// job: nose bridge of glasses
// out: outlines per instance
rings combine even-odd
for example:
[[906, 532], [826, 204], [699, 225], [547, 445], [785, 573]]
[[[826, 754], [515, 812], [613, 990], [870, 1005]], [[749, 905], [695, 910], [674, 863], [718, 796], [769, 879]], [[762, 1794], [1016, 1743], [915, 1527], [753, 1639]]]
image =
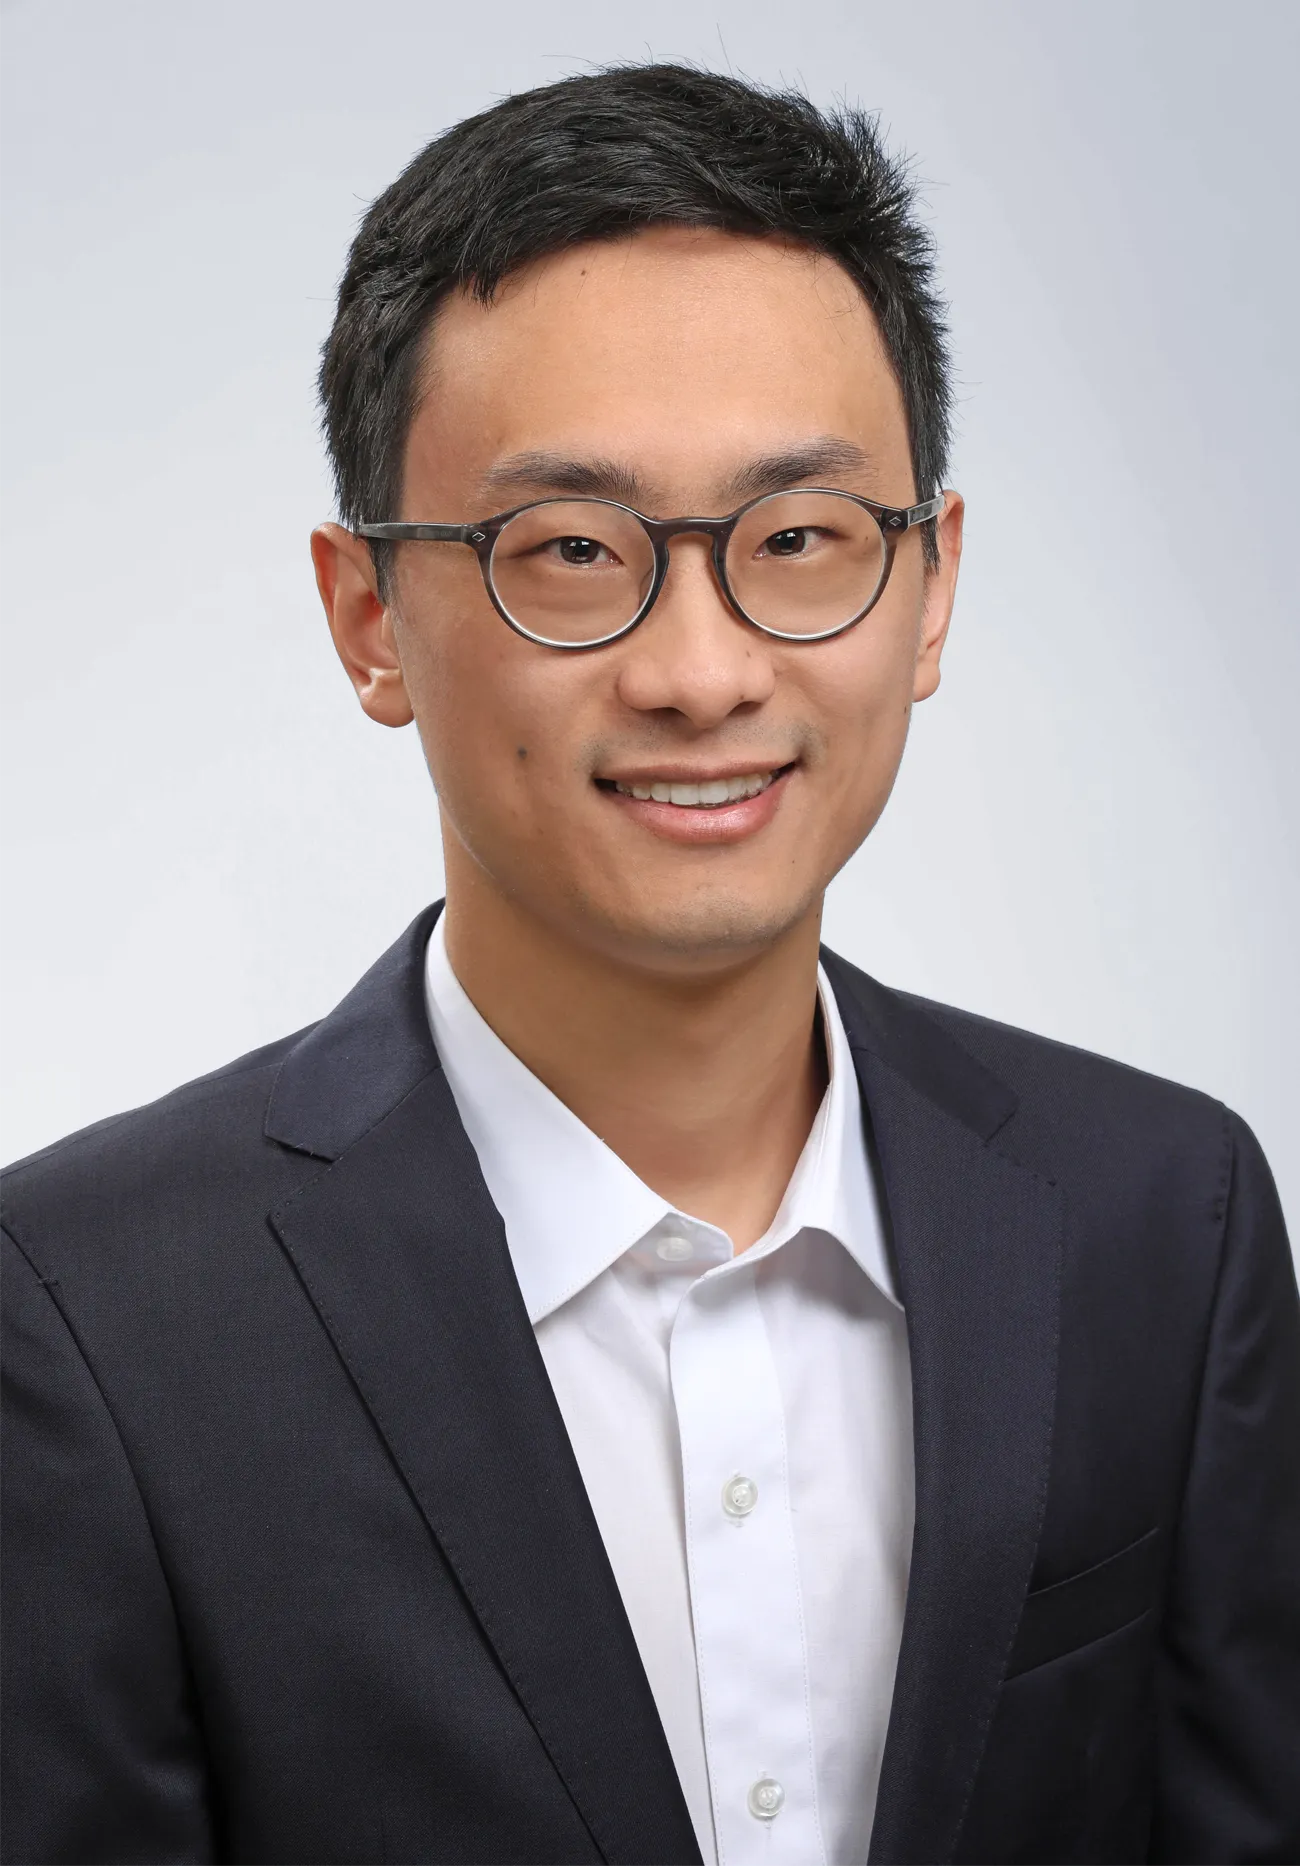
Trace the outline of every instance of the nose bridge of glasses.
[[[725, 564], [725, 554], [735, 522], [733, 517], [688, 516], [669, 520], [641, 519], [661, 561], [660, 591], [666, 586], [678, 553], [670, 550], [670, 542], [681, 537], [697, 538], [704, 550], [728, 607], [734, 607], [728, 585]], [[706, 571], [705, 562], [699, 562], [699, 571]]]
[[[647, 608], [664, 608], [693, 618], [692, 627], [698, 625], [700, 602], [712, 613], [715, 625], [719, 611], [734, 623], [748, 621], [735, 600], [725, 560], [733, 524], [729, 518], [688, 517], [674, 520], [650, 521], [647, 527], [655, 547], [658, 569]], [[681, 536], [687, 540], [686, 551], [670, 547], [670, 542]]]
[[661, 565], [661, 581], [666, 577], [676, 553], [670, 550], [670, 542], [679, 538], [698, 538], [708, 551], [716, 573], [725, 584], [724, 557], [734, 523], [733, 517], [688, 516], [663, 520], [650, 519], [642, 516], [641, 521], [654, 546]]
[[655, 542], [667, 544], [670, 539], [683, 534], [703, 534], [715, 541], [721, 540], [734, 524], [734, 517], [717, 517], [691, 516], [662, 520], [642, 516], [641, 522]]
[[732, 516], [722, 519], [651, 519], [642, 516], [642, 523], [660, 557], [669, 555], [668, 546], [673, 537], [696, 537], [709, 541], [715, 564], [721, 564], [735, 521]]

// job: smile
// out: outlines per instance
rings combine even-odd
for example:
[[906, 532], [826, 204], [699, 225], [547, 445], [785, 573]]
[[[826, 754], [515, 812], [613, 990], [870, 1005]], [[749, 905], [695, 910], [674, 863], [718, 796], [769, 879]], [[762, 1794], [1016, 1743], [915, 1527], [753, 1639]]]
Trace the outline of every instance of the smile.
[[800, 763], [796, 761], [743, 772], [686, 774], [679, 770], [658, 771], [647, 767], [620, 775], [596, 777], [596, 785], [625, 821], [638, 824], [641, 831], [673, 843], [694, 846], [718, 846], [743, 842], [765, 830], [774, 820]]
[[768, 771], [696, 782], [662, 779], [633, 782], [610, 781], [612, 788], [620, 794], [642, 801], [651, 801], [696, 809], [710, 809], [758, 796], [771, 785], [778, 773]]

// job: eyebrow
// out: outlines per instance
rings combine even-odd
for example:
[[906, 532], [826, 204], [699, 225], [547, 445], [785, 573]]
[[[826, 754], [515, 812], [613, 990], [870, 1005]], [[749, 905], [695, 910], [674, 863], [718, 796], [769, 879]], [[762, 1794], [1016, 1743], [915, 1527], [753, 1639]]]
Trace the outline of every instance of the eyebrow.
[[846, 439], [826, 434], [751, 460], [736, 472], [728, 483], [727, 492], [739, 500], [761, 496], [805, 480], [871, 472], [872, 460], [863, 448]]
[[483, 490], [490, 495], [534, 492], [608, 498], [633, 505], [645, 496], [646, 486], [635, 469], [616, 461], [599, 457], [583, 459], [542, 450], [525, 452], [501, 459], [488, 470], [482, 481]]
[[[632, 465], [605, 457], [580, 458], [538, 449], [506, 457], [489, 468], [481, 484], [487, 496], [536, 493], [612, 499], [636, 507], [643, 506], [650, 496], [645, 480]], [[722, 494], [741, 503], [805, 480], [871, 472], [872, 459], [859, 445], [841, 437], [825, 434], [751, 459], [738, 468], [725, 483]]]

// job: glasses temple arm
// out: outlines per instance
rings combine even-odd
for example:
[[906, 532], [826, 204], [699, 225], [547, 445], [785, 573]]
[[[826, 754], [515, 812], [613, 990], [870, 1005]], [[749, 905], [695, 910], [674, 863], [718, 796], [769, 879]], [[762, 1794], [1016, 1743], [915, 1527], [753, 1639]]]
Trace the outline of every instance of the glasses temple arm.
[[384, 522], [358, 525], [355, 535], [362, 538], [389, 541], [424, 541], [477, 542], [480, 535], [479, 528], [471, 524], [455, 524]]
[[930, 500], [905, 509], [903, 514], [909, 529], [935, 518], [942, 512], [945, 498], [941, 495]]

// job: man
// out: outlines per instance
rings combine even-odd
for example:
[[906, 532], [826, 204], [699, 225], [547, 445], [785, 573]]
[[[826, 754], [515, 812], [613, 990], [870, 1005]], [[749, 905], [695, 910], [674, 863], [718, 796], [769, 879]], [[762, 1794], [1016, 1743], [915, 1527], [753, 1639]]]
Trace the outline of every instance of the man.
[[8, 1180], [7, 1857], [16, 1861], [875, 1861], [1288, 1860], [1300, 1855], [1300, 1369], [1295, 1282], [1270, 1174], [1245, 1125], [1203, 1095], [879, 985], [817, 946], [824, 888], [878, 820], [898, 768], [912, 704], [935, 691], [961, 548], [962, 500], [944, 491], [948, 369], [928, 250], [903, 179], [866, 122], [722, 78], [656, 65], [588, 76], [509, 100], [435, 141], [368, 212], [353, 249], [321, 378], [343, 521], [313, 535], [316, 575], [337, 651], [372, 719], [419, 728], [441, 807], [448, 890], [322, 1023], [26, 1162]]

